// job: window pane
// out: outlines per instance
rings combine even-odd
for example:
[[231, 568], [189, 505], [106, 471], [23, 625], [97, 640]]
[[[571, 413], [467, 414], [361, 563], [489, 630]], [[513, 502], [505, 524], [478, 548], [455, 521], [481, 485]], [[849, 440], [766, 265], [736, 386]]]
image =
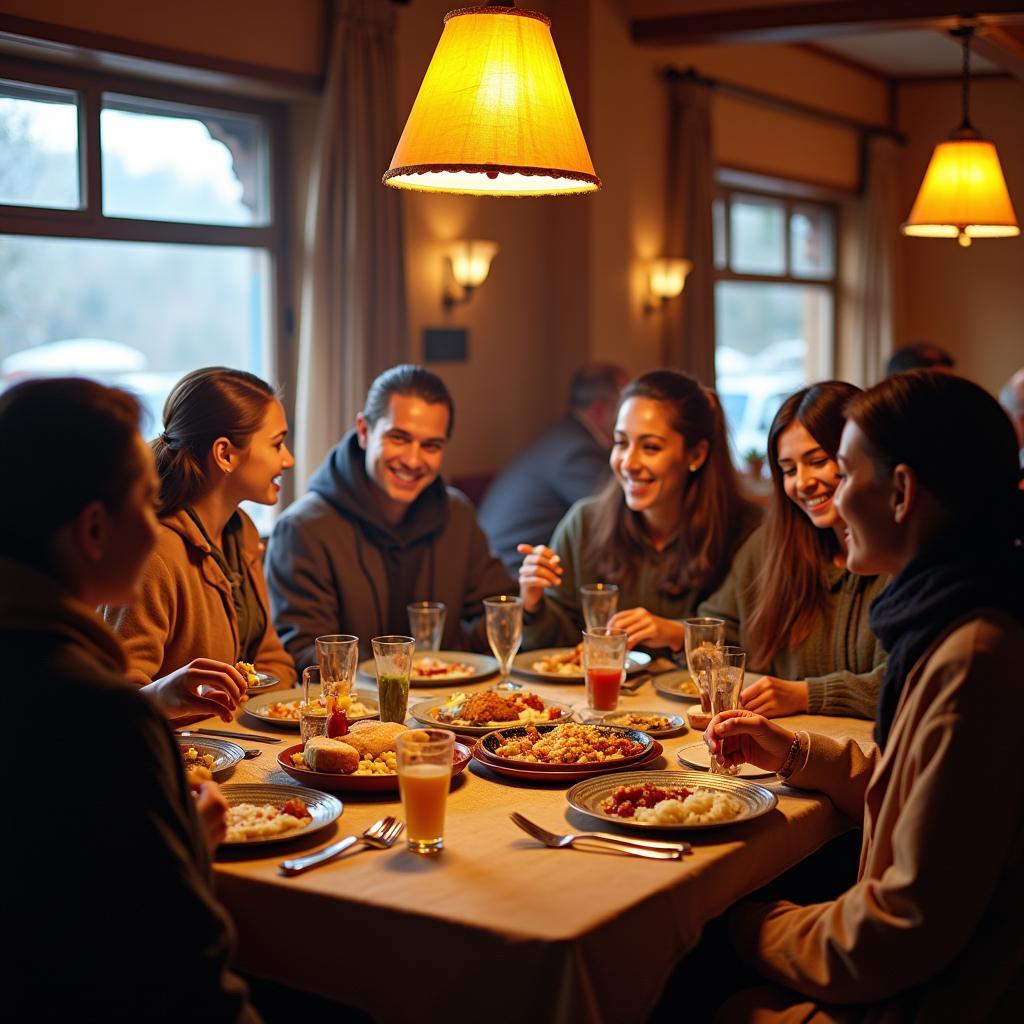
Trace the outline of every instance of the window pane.
[[103, 175], [103, 211], [106, 215], [212, 224], [252, 226], [269, 223], [266, 138], [262, 120], [258, 118], [105, 93], [100, 123]]
[[734, 195], [730, 204], [729, 233], [731, 269], [736, 273], [783, 275], [786, 270], [785, 239], [786, 215], [784, 203], [750, 195]]
[[795, 204], [790, 222], [792, 276], [823, 279], [834, 277], [835, 270], [833, 216], [832, 211], [827, 207], [813, 205]]
[[160, 431], [162, 407], [171, 386], [190, 368], [219, 364], [263, 373], [268, 323], [269, 255], [255, 249], [0, 236], [0, 381], [0, 389], [29, 376], [80, 374], [135, 391], [151, 415], [147, 437]]
[[727, 266], [727, 245], [725, 212], [726, 201], [717, 197], [713, 202], [713, 253], [714, 265], [717, 270], [724, 270]]
[[71, 91], [0, 81], [0, 203], [36, 207], [75, 209], [80, 206], [77, 95]]
[[833, 343], [833, 303], [831, 289], [825, 286], [719, 281], [715, 284], [716, 312], [716, 383], [728, 418], [734, 454], [744, 456], [749, 450], [765, 454], [769, 425], [783, 399], [798, 388], [831, 375]]

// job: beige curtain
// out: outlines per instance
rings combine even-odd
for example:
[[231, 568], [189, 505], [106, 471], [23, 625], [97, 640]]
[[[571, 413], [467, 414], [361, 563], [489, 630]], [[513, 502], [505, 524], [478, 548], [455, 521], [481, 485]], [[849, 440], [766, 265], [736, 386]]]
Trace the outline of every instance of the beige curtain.
[[300, 494], [327, 451], [352, 424], [371, 381], [380, 371], [406, 358], [407, 334], [400, 196], [380, 183], [400, 134], [396, 118], [394, 5], [376, 0], [335, 0], [328, 68], [311, 175], [305, 237], [296, 406], [296, 492]]
[[680, 301], [670, 303], [666, 311], [663, 357], [666, 364], [690, 373], [710, 387], [715, 383], [714, 363], [715, 337], [712, 218], [712, 203], [714, 195], [714, 164], [711, 133], [711, 87], [683, 77], [670, 82], [670, 121], [669, 125], [665, 247], [664, 256], [689, 258], [693, 265]]
[[889, 136], [867, 136], [864, 143], [864, 193], [859, 205], [860, 237], [861, 242], [857, 256], [853, 309], [853, 350], [848, 364], [854, 381], [864, 386], [871, 386], [882, 378], [886, 361], [893, 351], [893, 312], [896, 251], [901, 213], [899, 170], [899, 144]]

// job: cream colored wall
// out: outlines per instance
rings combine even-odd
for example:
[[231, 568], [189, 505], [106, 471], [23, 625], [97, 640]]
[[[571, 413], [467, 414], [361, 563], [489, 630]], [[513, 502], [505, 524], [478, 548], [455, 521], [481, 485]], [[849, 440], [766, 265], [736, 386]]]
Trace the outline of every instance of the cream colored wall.
[[[978, 240], [965, 250], [953, 240], [901, 238], [900, 246], [903, 287], [897, 320], [897, 343], [926, 339], [941, 345], [955, 356], [959, 371], [995, 393], [1015, 369], [1024, 366], [1024, 235], [1008, 239]], [[957, 83], [904, 86], [899, 91], [899, 120], [909, 140], [903, 167], [904, 215], [909, 212], [935, 143], [945, 138], [959, 123], [960, 89]], [[1019, 222], [1024, 216], [1024, 85], [1014, 79], [974, 80], [971, 89], [971, 119], [980, 132], [995, 141]]]
[[133, 2], [114, 0], [2, 0], [2, 13], [193, 53], [299, 73], [318, 74], [323, 71], [324, 51], [323, 29], [329, 0], [177, 0], [173, 3]]

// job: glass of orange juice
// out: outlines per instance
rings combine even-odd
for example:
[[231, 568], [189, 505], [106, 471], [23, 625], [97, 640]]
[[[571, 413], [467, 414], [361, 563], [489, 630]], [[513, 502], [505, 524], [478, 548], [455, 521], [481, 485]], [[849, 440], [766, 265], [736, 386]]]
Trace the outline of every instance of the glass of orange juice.
[[445, 811], [452, 770], [454, 733], [439, 729], [415, 729], [396, 736], [397, 766], [400, 792], [406, 823], [407, 846], [411, 851], [422, 854], [435, 854], [443, 848]]

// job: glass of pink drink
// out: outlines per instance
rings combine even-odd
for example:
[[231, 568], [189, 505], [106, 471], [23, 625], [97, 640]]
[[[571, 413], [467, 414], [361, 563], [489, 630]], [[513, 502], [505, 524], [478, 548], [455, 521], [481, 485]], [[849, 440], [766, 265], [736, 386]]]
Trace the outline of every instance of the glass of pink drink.
[[624, 630], [603, 627], [585, 631], [583, 635], [583, 645], [582, 660], [584, 669], [588, 706], [595, 711], [615, 711], [618, 705], [621, 681], [623, 677], [628, 635]]
[[400, 792], [406, 823], [407, 846], [411, 851], [422, 854], [436, 854], [443, 848], [446, 803], [451, 779], [453, 757], [454, 733], [439, 729], [415, 729], [396, 736], [397, 766]]

